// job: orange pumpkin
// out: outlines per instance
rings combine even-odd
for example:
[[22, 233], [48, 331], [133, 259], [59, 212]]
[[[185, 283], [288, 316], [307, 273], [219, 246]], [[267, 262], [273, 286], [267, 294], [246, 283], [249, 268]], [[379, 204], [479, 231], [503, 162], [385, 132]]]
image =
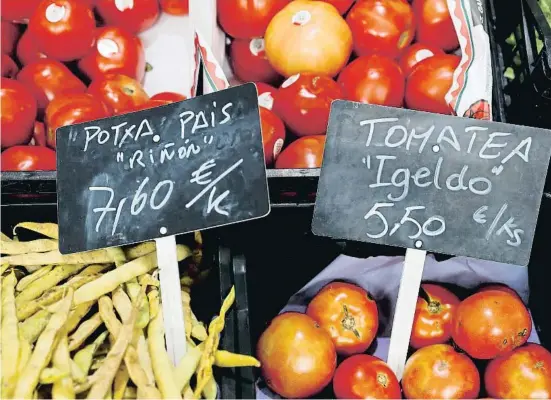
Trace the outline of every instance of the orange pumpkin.
[[290, 3], [274, 16], [267, 28], [265, 35], [265, 50], [268, 60], [275, 70], [286, 77], [305, 72], [323, 75], [333, 76], [337, 75], [347, 62], [350, 56], [353, 43], [351, 30], [334, 6], [323, 1], [295, 0]]

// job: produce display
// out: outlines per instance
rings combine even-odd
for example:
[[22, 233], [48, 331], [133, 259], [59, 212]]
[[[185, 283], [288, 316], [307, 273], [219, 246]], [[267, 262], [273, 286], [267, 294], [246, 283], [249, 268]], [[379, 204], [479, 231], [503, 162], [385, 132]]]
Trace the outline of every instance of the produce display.
[[551, 398], [551, 353], [539, 344], [527, 342], [533, 327], [530, 314], [520, 297], [512, 288], [499, 284], [483, 285], [467, 295], [456, 293], [441, 284], [423, 283], [417, 301], [407, 362], [400, 382], [385, 361], [373, 355], [375, 339], [380, 334], [378, 309], [387, 299], [373, 299], [369, 293], [358, 285], [340, 281], [334, 281], [325, 285], [308, 302], [305, 313], [284, 311], [273, 319], [262, 334], [257, 344], [257, 356], [260, 362], [263, 381], [276, 394], [289, 398], [303, 398], [322, 394], [324, 398], [353, 399], [387, 399], [408, 398], [416, 399], [529, 398]]
[[193, 286], [208, 274], [208, 269], [202, 267], [202, 235], [196, 232], [190, 246], [177, 244], [178, 259], [187, 267], [181, 278], [183, 316], [186, 328], [187, 352], [177, 366], [172, 365], [165, 347], [163, 314], [161, 307], [155, 242], [146, 242], [123, 248], [112, 248], [61, 256], [58, 249], [58, 229], [56, 224], [24, 222], [14, 227], [14, 232], [31, 231], [38, 238], [22, 242], [15, 236], [1, 235], [1, 291], [2, 309], [1, 326], [2, 398], [35, 399], [113, 398], [118, 399], [202, 398], [217, 399], [217, 385], [213, 375], [213, 367], [231, 367], [260, 366], [254, 357], [232, 353], [219, 349], [220, 333], [224, 328], [225, 316], [236, 298], [233, 287], [224, 301], [218, 314], [206, 325], [198, 320], [191, 308]]
[[[230, 39], [227, 54], [234, 78], [240, 82], [253, 82], [259, 85], [259, 104], [275, 113], [284, 123], [286, 131], [283, 141], [274, 142], [272, 131], [279, 130], [279, 122], [271, 114], [261, 113], [267, 167], [279, 168], [320, 168], [323, 152], [323, 139], [326, 132], [331, 102], [339, 99], [446, 114], [454, 113], [444, 97], [452, 85], [453, 73], [459, 63], [459, 43], [446, 0], [319, 0], [267, 0], [263, 1], [217, 0], [217, 15], [220, 26]], [[305, 141], [306, 136], [316, 137], [315, 141]], [[267, 96], [267, 85], [271, 85]]]
[[155, 25], [163, 13], [174, 15], [188, 15], [188, 0], [148, 0], [132, 1], [96, 0], [5, 0], [0, 11], [2, 38], [2, 75], [0, 87], [1, 170], [9, 171], [55, 170], [55, 130], [59, 127], [153, 107], [185, 99], [182, 93], [146, 93], [142, 85], [145, 75], [152, 67], [146, 60], [143, 41], [138, 35]]

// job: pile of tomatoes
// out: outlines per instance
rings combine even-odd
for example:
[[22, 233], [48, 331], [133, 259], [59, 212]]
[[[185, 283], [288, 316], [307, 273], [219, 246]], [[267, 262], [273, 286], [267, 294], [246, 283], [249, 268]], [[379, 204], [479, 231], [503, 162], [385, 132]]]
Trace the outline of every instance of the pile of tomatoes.
[[234, 74], [239, 81], [258, 83], [263, 135], [267, 165], [277, 168], [320, 168], [331, 101], [339, 99], [446, 114], [453, 113], [444, 97], [451, 86], [453, 73], [459, 64], [460, 57], [449, 53], [456, 51], [459, 45], [446, 0], [399, 0], [270, 0], [256, 1], [234, 0], [217, 0], [218, 20], [223, 30], [232, 38], [229, 53]]
[[286, 398], [304, 398], [314, 396], [330, 386], [335, 397], [341, 399], [398, 399], [402, 397], [416, 399], [470, 399], [485, 395], [494, 398], [551, 398], [551, 353], [539, 344], [527, 343], [532, 327], [530, 314], [518, 294], [509, 287], [495, 284], [482, 287], [461, 301], [453, 292], [442, 285], [423, 283], [418, 297], [410, 342], [410, 355], [406, 363], [401, 383], [385, 361], [365, 353], [372, 345], [379, 329], [378, 307], [374, 299], [362, 288], [350, 283], [334, 281], [325, 286], [309, 303], [305, 313], [285, 312], [274, 318], [258, 340], [257, 356], [260, 361], [264, 380], [273, 391]]
[[0, 119], [1, 141], [1, 166], [3, 171], [55, 170], [55, 131], [59, 127], [157, 106], [185, 99], [182, 94], [163, 92], [150, 97], [141, 85], [147, 69], [143, 44], [137, 35], [153, 26], [163, 12], [175, 15], [188, 14], [188, 0], [2, 0], [1, 19], [1, 63], [2, 75], [0, 89], [1, 115]]

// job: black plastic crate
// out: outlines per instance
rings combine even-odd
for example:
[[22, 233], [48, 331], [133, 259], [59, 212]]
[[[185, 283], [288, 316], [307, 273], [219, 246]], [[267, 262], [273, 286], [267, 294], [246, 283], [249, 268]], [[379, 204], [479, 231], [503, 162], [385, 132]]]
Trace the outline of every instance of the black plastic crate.
[[548, 110], [551, 105], [551, 29], [538, 0], [524, 0], [508, 2], [506, 6], [501, 2], [494, 0], [489, 0], [490, 17], [494, 24], [495, 43], [500, 65], [504, 75], [502, 79], [505, 104], [505, 112], [510, 123], [520, 124], [547, 128], [551, 127], [551, 116]]
[[[218, 314], [222, 302], [229, 292], [232, 286], [235, 285], [236, 293], [235, 303], [226, 315], [225, 327], [220, 340], [220, 347], [228, 351], [252, 355], [248, 325], [248, 305], [244, 264], [237, 255], [232, 254], [229, 248], [222, 243], [217, 230], [203, 232], [204, 248], [204, 264], [211, 267], [211, 271], [205, 281], [199, 283], [193, 288], [192, 299], [192, 305], [194, 312], [200, 320], [209, 323], [214, 316]], [[13, 228], [16, 224], [24, 221], [41, 222], [55, 222], [57, 218], [57, 207], [55, 203], [46, 203], [42, 204], [23, 204], [1, 205], [1, 231], [11, 236]], [[220, 391], [218, 397], [223, 399], [250, 398], [254, 396], [254, 385], [252, 368], [215, 368], [215, 375]], [[23, 234], [22, 240], [28, 240]], [[178, 242], [183, 238], [177, 238]]]

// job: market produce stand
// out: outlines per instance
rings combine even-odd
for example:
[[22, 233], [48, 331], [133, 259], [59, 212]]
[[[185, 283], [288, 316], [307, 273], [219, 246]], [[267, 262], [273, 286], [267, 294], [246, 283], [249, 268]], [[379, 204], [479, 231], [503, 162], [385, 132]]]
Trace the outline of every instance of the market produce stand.
[[[72, 392], [104, 397], [262, 398], [441, 397], [491, 397], [530, 397], [538, 391], [551, 394], [551, 352], [551, 320], [548, 314], [548, 229], [551, 219], [551, 190], [545, 183], [551, 145], [548, 126], [551, 30], [544, 6], [536, 0], [523, 0], [512, 5], [513, 13], [494, 1], [451, 0], [270, 0], [263, 2], [217, 0], [140, 0], [136, 15], [128, 1], [98, 0], [92, 5], [81, 3], [72, 10], [82, 20], [54, 34], [62, 9], [49, 3], [81, 0], [42, 0], [36, 16], [7, 0], [2, 12], [2, 86], [37, 96], [37, 112], [9, 130], [3, 141], [2, 202], [2, 258], [3, 314], [3, 354], [19, 360], [8, 367], [2, 390], [25, 397], [73, 397]], [[538, 385], [512, 382], [514, 369], [502, 367], [515, 355], [526, 361], [521, 366], [539, 377]], [[190, 148], [185, 131], [206, 151], [171, 158], [170, 146]], [[446, 328], [422, 337], [419, 312]], [[221, 107], [229, 102], [238, 104], [237, 123], [229, 129]], [[472, 345], [502, 330], [512, 333], [498, 346]], [[448, 367], [452, 379], [442, 380], [414, 363]], [[93, 304], [78, 322], [72, 315], [88, 298]], [[130, 140], [117, 143], [120, 124], [141, 128], [122, 135]], [[59, 171], [41, 171], [39, 166], [50, 163], [56, 150]], [[296, 375], [295, 362], [298, 354], [311, 365]], [[73, 107], [90, 107], [83, 118], [70, 119]], [[511, 308], [475, 303], [485, 296]], [[130, 340], [132, 323], [142, 328], [139, 340]], [[70, 333], [52, 323], [68, 316]], [[33, 373], [25, 362], [31, 355], [41, 368]], [[154, 355], [151, 370], [144, 354], [144, 342]], [[472, 331], [473, 319], [487, 330], [477, 336]], [[382, 120], [398, 120], [400, 126], [381, 128]], [[45, 70], [60, 78], [56, 82], [41, 79]], [[484, 307], [497, 316], [495, 321], [485, 321]], [[22, 162], [36, 151], [51, 155]], [[426, 178], [432, 161], [436, 161], [434, 179]], [[431, 9], [440, 18], [430, 19], [423, 8]], [[349, 296], [350, 304], [339, 302], [338, 294]], [[146, 292], [147, 311], [137, 289]], [[62, 53], [58, 40], [71, 44]], [[156, 158], [157, 143], [167, 146]], [[441, 134], [422, 136], [432, 128]], [[117, 353], [126, 341], [129, 351]], [[364, 382], [354, 381], [362, 370]], [[55, 354], [35, 350], [49, 347]]]

